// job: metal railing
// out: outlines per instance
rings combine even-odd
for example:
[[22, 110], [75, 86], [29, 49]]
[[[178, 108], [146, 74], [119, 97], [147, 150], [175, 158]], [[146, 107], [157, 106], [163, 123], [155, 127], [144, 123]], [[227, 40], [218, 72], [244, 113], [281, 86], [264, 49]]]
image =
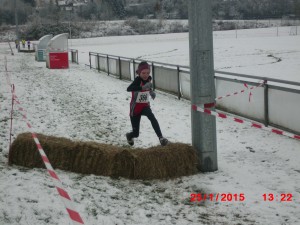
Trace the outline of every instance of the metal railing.
[[[254, 99], [251, 103], [248, 100], [248, 95], [243, 94], [216, 102], [216, 108], [228, 112], [263, 123], [267, 126], [270, 125], [295, 133], [300, 134], [300, 122], [297, 118], [300, 113], [300, 83], [264, 77], [241, 74], [219, 71], [215, 71], [216, 96], [220, 96], [238, 90], [246, 84], [250, 86], [256, 86], [264, 82], [263, 85], [253, 91]], [[190, 100], [190, 71], [188, 66], [181, 66], [177, 65], [152, 61], [148, 61], [152, 68], [151, 73], [153, 80], [153, 88], [176, 95], [179, 99], [182, 98]], [[134, 79], [136, 70], [138, 63], [145, 60], [91, 52], [89, 52], [89, 64], [90, 68], [96, 69], [100, 72], [105, 72], [118, 78], [130, 81]]]
[[70, 55], [70, 61], [73, 63], [79, 64], [78, 55], [78, 50], [74, 49], [69, 49]]

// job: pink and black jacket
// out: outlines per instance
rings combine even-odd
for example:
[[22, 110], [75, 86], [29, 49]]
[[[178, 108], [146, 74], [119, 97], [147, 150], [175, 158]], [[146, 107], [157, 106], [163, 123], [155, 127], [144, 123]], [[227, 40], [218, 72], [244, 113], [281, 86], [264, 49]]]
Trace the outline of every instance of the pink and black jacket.
[[142, 86], [146, 84], [147, 82], [151, 82], [152, 78], [150, 75], [146, 81], [137, 76], [133, 82], [128, 86], [127, 90], [128, 92], [132, 92], [132, 96], [130, 104], [130, 116], [137, 116], [141, 115], [142, 110], [147, 107], [150, 107], [149, 98], [149, 91], [146, 91], [142, 90]]

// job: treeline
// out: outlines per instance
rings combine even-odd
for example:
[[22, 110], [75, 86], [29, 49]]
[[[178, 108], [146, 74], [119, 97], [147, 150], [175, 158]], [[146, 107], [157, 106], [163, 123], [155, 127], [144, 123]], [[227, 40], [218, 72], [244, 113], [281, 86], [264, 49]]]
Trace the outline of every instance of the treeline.
[[[94, 0], [87, 5], [81, 7], [78, 14], [81, 18], [88, 19], [121, 19], [131, 17], [136, 17], [140, 19], [188, 19], [188, 0], [135, 0], [136, 4], [126, 4], [124, 0], [104, 0], [100, 1]], [[212, 0], [212, 10], [214, 19], [251, 19], [278, 18], [287, 17], [300, 18], [300, 0]]]
[[[103, 20], [126, 19], [133, 17], [141, 19], [188, 19], [188, 12], [187, 8], [188, 0], [101, 0], [89, 0], [87, 4], [71, 8], [73, 10], [66, 12], [64, 7], [60, 7], [57, 0], [53, 0], [42, 8], [36, 8], [36, 0], [0, 0], [0, 25], [15, 25], [15, 1], [17, 2], [18, 24], [25, 24], [29, 22], [38, 21], [43, 24], [46, 23], [57, 24], [71, 20], [75, 20], [79, 21], [86, 20]], [[212, 0], [213, 19], [262, 19], [290, 17], [291, 19], [296, 18], [300, 18], [300, 0]]]
[[[13, 0], [0, 0], [0, 25], [8, 25], [15, 24], [15, 1]], [[23, 22], [23, 24], [27, 22], [29, 16], [33, 14], [35, 9], [35, 0], [17, 0], [16, 4], [18, 5], [18, 20]]]
[[287, 17], [296, 18], [300, 18], [300, 0], [224, 0], [226, 1], [220, 0], [213, 0], [213, 9], [214, 17], [218, 19], [251, 19], [280, 18]]

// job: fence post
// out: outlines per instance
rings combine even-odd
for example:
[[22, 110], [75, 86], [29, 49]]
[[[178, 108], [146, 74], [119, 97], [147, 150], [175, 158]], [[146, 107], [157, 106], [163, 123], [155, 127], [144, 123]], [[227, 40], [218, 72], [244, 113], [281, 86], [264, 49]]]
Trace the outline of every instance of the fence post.
[[128, 73], [130, 77], [129, 76], [129, 80], [131, 80], [131, 60], [129, 60], [128, 67]]
[[92, 68], [91, 65], [91, 53], [89, 51], [89, 57], [90, 69]]
[[181, 97], [180, 82], [180, 69], [178, 65], [177, 66], [177, 74], [178, 88], [178, 99], [182, 98]]
[[10, 42], [8, 41], [9, 46], [11, 51], [11, 55], [14, 55]]
[[267, 80], [264, 80], [264, 84], [265, 82], [264, 87], [264, 125], [267, 126], [269, 125], [269, 109], [268, 102], [269, 98], [268, 97], [268, 87]]
[[133, 58], [133, 81], [135, 78], [135, 60]]
[[107, 55], [107, 74], [109, 77], [109, 55]]
[[71, 54], [71, 62], [74, 63], [74, 53], [72, 49], [70, 50]]
[[76, 56], [77, 64], [79, 64], [78, 54], [78, 50], [76, 50]]
[[122, 79], [121, 72], [122, 72], [121, 69], [121, 61], [120, 57], [118, 57], [119, 67], [119, 79]]
[[100, 72], [100, 64], [99, 60], [100, 58], [98, 53], [97, 55], [97, 60], [98, 72]]
[[153, 90], [155, 90], [155, 67], [153, 62], [151, 62], [152, 77]]

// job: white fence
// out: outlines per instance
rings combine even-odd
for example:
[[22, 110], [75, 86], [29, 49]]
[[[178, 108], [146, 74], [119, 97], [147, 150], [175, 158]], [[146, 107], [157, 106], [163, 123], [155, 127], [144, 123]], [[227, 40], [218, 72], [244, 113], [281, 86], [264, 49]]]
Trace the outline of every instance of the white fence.
[[[233, 73], [219, 71], [215, 71], [215, 76], [216, 96], [222, 96], [245, 89], [245, 92], [231, 96], [227, 98], [223, 98], [217, 101], [217, 109], [219, 109], [257, 121], [295, 133], [300, 135], [300, 122], [299, 118], [300, 112], [300, 83], [287, 81]], [[153, 84], [154, 88], [163, 91], [177, 95], [180, 98], [190, 99], [190, 72], [188, 67], [148, 61], [152, 66], [151, 74], [153, 78]], [[138, 64], [142, 60], [138, 60], [122, 57], [89, 52], [90, 67], [117, 77], [121, 79], [133, 80], [135, 76], [135, 70]], [[258, 87], [252, 90], [251, 87]], [[244, 85], [247, 84], [248, 88]]]

